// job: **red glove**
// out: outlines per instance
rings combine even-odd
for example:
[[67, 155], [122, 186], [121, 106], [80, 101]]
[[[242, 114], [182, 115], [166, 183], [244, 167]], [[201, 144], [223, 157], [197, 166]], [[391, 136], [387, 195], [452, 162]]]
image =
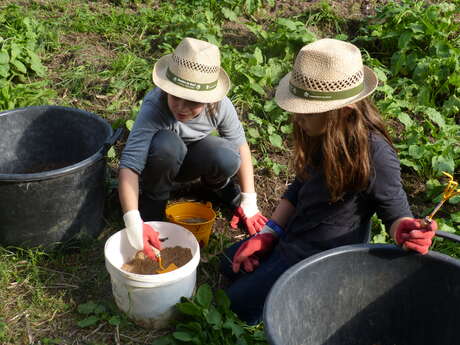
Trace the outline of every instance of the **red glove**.
[[[143, 250], [144, 254], [150, 258], [155, 261], [158, 261], [157, 253], [161, 250], [161, 243], [159, 239], [159, 233], [153, 229], [153, 227], [147, 224], [143, 223], [143, 243], [144, 245]], [[158, 252], [154, 252], [152, 246], [158, 250]]]
[[430, 223], [426, 223], [423, 219], [415, 219], [411, 218], [402, 220], [398, 225], [394, 233], [395, 235], [395, 240], [398, 245], [402, 245], [409, 249], [416, 251], [422, 254], [427, 254], [433, 238], [437, 229], [437, 224], [434, 220]]
[[251, 272], [259, 266], [259, 256], [267, 253], [271, 251], [274, 247], [278, 239], [274, 234], [268, 233], [258, 234], [254, 236], [242, 244], [238, 249], [233, 258], [232, 268], [235, 273], [239, 272], [241, 264], [246, 272]]
[[260, 231], [266, 223], [268, 219], [259, 212], [251, 217], [246, 217], [244, 210], [239, 206], [235, 211], [230, 223], [232, 228], [236, 229], [239, 222], [242, 220], [249, 234], [253, 235]]

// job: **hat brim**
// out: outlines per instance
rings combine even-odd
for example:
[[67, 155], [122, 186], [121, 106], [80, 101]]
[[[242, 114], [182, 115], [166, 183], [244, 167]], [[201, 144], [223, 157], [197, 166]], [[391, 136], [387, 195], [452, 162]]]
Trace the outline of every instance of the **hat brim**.
[[322, 100], [311, 100], [299, 97], [291, 93], [289, 89], [289, 83], [292, 71], [282, 78], [276, 90], [275, 97], [276, 103], [283, 109], [292, 113], [307, 114], [320, 113], [340, 108], [350, 104], [356, 103], [356, 102], [369, 96], [376, 88], [378, 84], [378, 79], [375, 73], [371, 69], [364, 65], [364, 89], [357, 95], [346, 99], [326, 101]]
[[159, 59], [154, 66], [152, 73], [152, 77], [154, 84], [166, 92], [180, 98], [201, 103], [210, 103], [217, 102], [223, 99], [230, 89], [230, 80], [226, 72], [221, 67], [216, 88], [208, 91], [200, 91], [188, 89], [171, 82], [166, 76], [166, 72], [168, 67], [172, 61], [172, 54], [168, 54]]

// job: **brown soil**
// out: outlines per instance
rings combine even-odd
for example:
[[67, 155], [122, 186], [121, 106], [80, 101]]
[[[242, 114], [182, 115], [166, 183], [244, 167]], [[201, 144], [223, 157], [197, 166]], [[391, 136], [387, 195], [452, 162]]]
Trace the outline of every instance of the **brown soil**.
[[[145, 255], [142, 251], [138, 251], [133, 259], [127, 263], [123, 264], [122, 269], [131, 273], [141, 274], [148, 275], [152, 275], [157, 274], [157, 271], [161, 269], [158, 262], [154, 261], [147, 257]], [[171, 264], [175, 264], [178, 268], [183, 266], [192, 259], [192, 253], [190, 248], [185, 248], [177, 246], [165, 248], [161, 251], [162, 264], [165, 269]]]

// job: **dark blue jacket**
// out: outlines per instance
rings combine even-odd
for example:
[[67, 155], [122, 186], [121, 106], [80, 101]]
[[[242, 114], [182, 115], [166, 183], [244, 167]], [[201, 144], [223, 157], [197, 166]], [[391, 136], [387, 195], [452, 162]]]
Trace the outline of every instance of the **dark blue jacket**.
[[296, 210], [286, 227], [286, 234], [280, 241], [278, 248], [289, 261], [296, 262], [321, 251], [343, 245], [363, 242], [365, 236], [360, 225], [367, 222], [374, 213], [382, 220], [388, 231], [395, 220], [401, 217], [412, 217], [406, 194], [402, 187], [400, 172], [400, 163], [395, 152], [381, 135], [371, 135], [370, 139], [371, 151], [372, 176], [367, 190], [359, 192], [347, 192], [341, 200], [331, 203], [323, 172], [321, 169], [310, 169], [308, 178], [304, 181], [297, 178], [289, 186], [283, 196], [295, 206]]

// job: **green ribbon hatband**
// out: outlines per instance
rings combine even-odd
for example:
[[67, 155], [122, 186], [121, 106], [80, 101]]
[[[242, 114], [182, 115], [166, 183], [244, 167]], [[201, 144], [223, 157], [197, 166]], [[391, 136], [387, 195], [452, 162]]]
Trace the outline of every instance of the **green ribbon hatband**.
[[186, 80], [176, 75], [168, 68], [166, 72], [166, 76], [170, 81], [179, 86], [189, 89], [199, 91], [207, 91], [215, 89], [217, 85], [218, 81], [218, 80], [215, 81], [211, 83], [198, 83]]
[[364, 88], [364, 83], [362, 83], [357, 86], [353, 88], [342, 91], [325, 92], [319, 91], [305, 90], [297, 87], [289, 83], [289, 88], [290, 92], [296, 96], [301, 97], [305, 99], [318, 100], [328, 101], [331, 100], [339, 100], [349, 98], [359, 94]]

